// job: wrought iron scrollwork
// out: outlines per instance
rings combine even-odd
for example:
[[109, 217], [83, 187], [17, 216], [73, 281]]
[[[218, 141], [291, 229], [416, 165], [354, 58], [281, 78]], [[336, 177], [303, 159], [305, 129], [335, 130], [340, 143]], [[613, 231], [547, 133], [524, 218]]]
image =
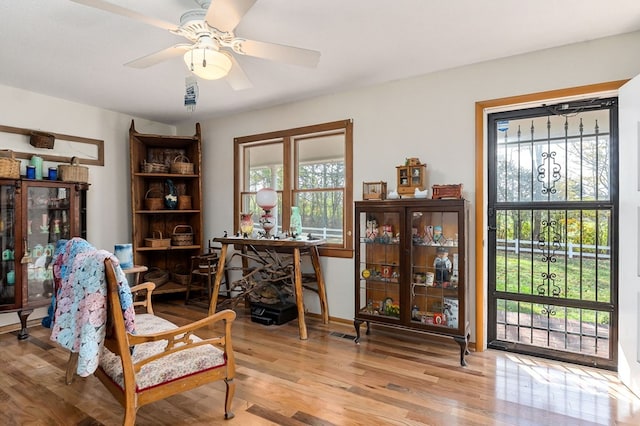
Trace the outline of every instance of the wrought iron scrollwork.
[[[541, 273], [542, 281], [537, 287], [538, 295], [542, 296], [549, 295], [555, 297], [559, 297], [562, 291], [560, 286], [556, 285], [556, 274], [549, 271], [549, 266], [557, 261], [556, 252], [561, 249], [561, 238], [559, 233], [556, 229], [558, 224], [556, 220], [541, 220], [541, 230], [538, 237], [538, 248], [542, 253], [541, 261], [547, 263], [547, 271]], [[550, 310], [549, 312], [552, 316], [556, 310]]]
[[556, 192], [555, 183], [560, 180], [561, 174], [560, 175], [561, 165], [555, 161], [556, 152], [551, 152], [543, 152], [541, 155], [542, 159], [540, 164], [537, 169], [538, 174], [537, 176], [537, 180], [542, 183], [542, 194], [555, 194]]

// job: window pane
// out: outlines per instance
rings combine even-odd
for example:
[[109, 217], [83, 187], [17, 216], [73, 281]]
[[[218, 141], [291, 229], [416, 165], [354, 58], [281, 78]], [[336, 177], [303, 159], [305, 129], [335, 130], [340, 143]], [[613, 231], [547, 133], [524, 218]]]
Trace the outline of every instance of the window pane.
[[326, 191], [298, 192], [294, 193], [294, 204], [300, 207], [300, 212], [302, 219], [302, 231], [304, 235], [310, 233], [316, 236], [326, 239], [328, 244], [343, 244], [344, 204], [344, 190], [337, 190], [335, 191]]
[[270, 187], [281, 191], [283, 187], [282, 181], [283, 173], [283, 143], [280, 141], [264, 144], [245, 147], [244, 151], [246, 170], [250, 171], [246, 183], [245, 190], [254, 192], [265, 187]]
[[331, 188], [341, 188], [345, 186], [345, 172], [344, 163], [345, 141], [344, 133], [339, 134], [318, 136], [311, 138], [297, 140], [298, 166], [298, 178], [297, 185], [298, 189]]

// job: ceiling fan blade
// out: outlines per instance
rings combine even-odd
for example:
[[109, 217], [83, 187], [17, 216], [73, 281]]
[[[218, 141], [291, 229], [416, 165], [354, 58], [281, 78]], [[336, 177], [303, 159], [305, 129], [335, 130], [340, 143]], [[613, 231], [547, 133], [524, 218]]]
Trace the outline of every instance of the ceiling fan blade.
[[233, 90], [239, 91], [240, 90], [244, 90], [253, 87], [253, 85], [233, 55], [229, 54], [232, 64], [229, 74], [227, 76], [227, 81]]
[[251, 56], [312, 68], [317, 67], [320, 57], [320, 52], [312, 50], [277, 44], [250, 40], [245, 40], [240, 43], [241, 53]]
[[177, 29], [176, 25], [162, 20], [150, 17], [129, 9], [101, 0], [71, 0], [71, 1], [108, 12], [136, 20], [162, 29], [171, 30], [175, 30]]
[[143, 69], [155, 65], [161, 62], [183, 54], [186, 50], [187, 51], [193, 47], [189, 44], [178, 44], [162, 50], [142, 57], [126, 63], [125, 66]]
[[211, 4], [207, 12], [205, 19], [209, 25], [223, 32], [232, 32], [239, 23], [242, 18], [257, 0], [214, 0]]

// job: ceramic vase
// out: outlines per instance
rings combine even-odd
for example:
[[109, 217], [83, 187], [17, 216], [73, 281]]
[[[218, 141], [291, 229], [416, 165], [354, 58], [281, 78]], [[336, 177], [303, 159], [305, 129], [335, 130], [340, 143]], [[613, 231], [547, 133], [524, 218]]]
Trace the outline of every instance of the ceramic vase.
[[168, 189], [168, 193], [164, 197], [164, 204], [167, 209], [176, 209], [178, 204], [178, 200], [176, 187], [171, 179], [166, 179], [165, 183]]
[[252, 236], [254, 224], [253, 217], [252, 213], [240, 213], [240, 230], [243, 237], [247, 238]]

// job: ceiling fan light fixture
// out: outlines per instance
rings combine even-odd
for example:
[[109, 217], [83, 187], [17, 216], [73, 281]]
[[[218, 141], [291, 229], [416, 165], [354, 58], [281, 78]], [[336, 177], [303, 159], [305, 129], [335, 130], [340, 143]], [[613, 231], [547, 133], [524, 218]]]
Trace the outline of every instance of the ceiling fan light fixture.
[[209, 80], [219, 79], [226, 76], [231, 69], [232, 63], [229, 57], [224, 53], [214, 49], [206, 48], [196, 47], [184, 53], [184, 60], [187, 66], [192, 73], [201, 78]]

